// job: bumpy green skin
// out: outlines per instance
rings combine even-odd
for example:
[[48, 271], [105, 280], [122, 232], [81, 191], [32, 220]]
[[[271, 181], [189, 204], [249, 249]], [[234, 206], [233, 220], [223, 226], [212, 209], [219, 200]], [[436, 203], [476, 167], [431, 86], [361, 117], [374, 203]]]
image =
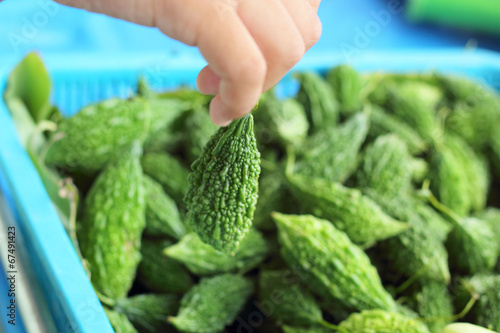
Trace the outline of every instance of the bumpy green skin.
[[315, 73], [311, 72], [297, 74], [297, 77], [301, 85], [296, 99], [304, 106], [307, 118], [310, 125], [310, 133], [321, 131], [321, 130], [335, 127], [338, 121], [339, 113], [339, 107], [335, 97], [335, 93], [331, 86], [322, 77]]
[[169, 321], [181, 332], [205, 333], [212, 333], [221, 332], [225, 327], [233, 322], [238, 314], [240, 312], [253, 291], [253, 284], [248, 280], [238, 275], [226, 274], [209, 278], [205, 278], [201, 280], [199, 284], [190, 289], [182, 298], [180, 310], [175, 317], [169, 317]]
[[471, 206], [469, 195], [469, 191], [470, 185], [468, 177], [468, 173], [461, 163], [461, 157], [452, 149], [446, 146], [441, 146], [438, 150], [433, 153], [430, 163], [430, 172], [431, 188], [432, 192], [436, 194], [440, 201], [445, 205], [461, 216], [466, 216], [470, 210]]
[[490, 227], [494, 234], [494, 236], [497, 240], [498, 247], [500, 250], [500, 209], [492, 207], [489, 207], [483, 211], [478, 213], [476, 217], [484, 221], [490, 225]]
[[441, 97], [441, 91], [437, 88], [421, 82], [402, 82], [397, 85], [391, 86], [389, 90], [389, 95], [388, 108], [391, 113], [415, 129], [424, 140], [432, 141], [436, 135], [437, 125], [435, 110], [437, 103]]
[[427, 150], [428, 145], [415, 130], [415, 129], [403, 121], [393, 115], [388, 113], [383, 109], [374, 105], [370, 105], [370, 127], [368, 137], [375, 138], [381, 135], [392, 133], [400, 138], [407, 146], [411, 154], [417, 155]]
[[459, 104], [452, 108], [451, 112], [447, 118], [445, 124], [448, 129], [461, 137], [470, 145], [476, 149], [484, 150], [490, 143], [490, 138], [496, 133], [495, 127], [500, 121], [500, 101], [498, 97], [482, 99], [473, 105]]
[[377, 271], [372, 265], [368, 257], [361, 249], [351, 242], [345, 233], [337, 229], [329, 222], [310, 215], [285, 215], [274, 212], [273, 217], [278, 227], [278, 237], [281, 248], [282, 257], [291, 269], [298, 274], [307, 287], [327, 301], [338, 302], [353, 310], [375, 309], [379, 308], [389, 310], [394, 309], [396, 305], [390, 294], [383, 287]]
[[303, 159], [297, 162], [296, 169], [297, 172], [307, 176], [324, 178], [332, 182], [343, 182], [356, 170], [358, 163], [358, 157], [361, 146], [366, 138], [369, 126], [368, 121], [368, 116], [363, 113], [359, 113], [333, 131], [323, 131], [311, 137], [305, 145], [303, 149], [304, 153]]
[[186, 228], [182, 221], [177, 207], [174, 201], [166, 195], [161, 185], [151, 178], [145, 175], [143, 178], [143, 185], [145, 190], [146, 200], [146, 225], [145, 234], [151, 236], [168, 236], [179, 240], [186, 232]]
[[345, 187], [338, 183], [331, 183], [323, 179], [306, 177], [296, 174], [288, 175], [288, 182], [293, 193], [307, 212], [330, 221], [339, 229], [347, 233], [352, 241], [365, 247], [371, 246], [378, 241], [397, 235], [407, 229], [407, 224], [396, 220], [384, 213], [380, 207], [373, 201], [369, 198], [361, 194], [359, 190]]
[[429, 333], [429, 331], [425, 325], [416, 319], [408, 318], [396, 312], [389, 312], [381, 310], [367, 310], [360, 313], [354, 313], [346, 320], [340, 323], [340, 327], [349, 331], [347, 332], [370, 333]]
[[284, 333], [325, 333], [334, 332], [333, 330], [320, 326], [309, 327], [305, 328], [301, 327], [283, 326], [282, 329]]
[[108, 164], [95, 181], [85, 199], [85, 211], [80, 234], [80, 247], [84, 258], [88, 261], [92, 283], [95, 289], [104, 295], [111, 298], [120, 298], [125, 296], [129, 290], [135, 277], [135, 273], [140, 260], [141, 235], [145, 227], [145, 207], [144, 190], [142, 184], [142, 172], [139, 159], [142, 151], [139, 142], [135, 142], [132, 146], [123, 151], [117, 159]]
[[447, 134], [444, 141], [446, 146], [452, 150], [459, 162], [459, 168], [463, 169], [467, 177], [462, 181], [467, 182], [468, 191], [465, 193], [469, 209], [470, 210], [478, 211], [485, 208], [489, 189], [490, 177], [490, 171], [486, 159], [482, 156], [478, 154], [461, 138], [455, 135]]
[[55, 165], [74, 172], [89, 174], [95, 173], [101, 169], [119, 152], [137, 139], [143, 140], [149, 130], [151, 117], [149, 106], [144, 100], [137, 98], [132, 100], [111, 99], [103, 102], [85, 107], [75, 115], [62, 121], [57, 131], [53, 136], [54, 140], [47, 152], [45, 160], [48, 165]]
[[494, 267], [497, 261], [499, 255], [498, 240], [494, 234], [489, 224], [476, 218], [466, 218], [456, 221], [454, 228], [450, 233], [446, 243], [446, 246], [450, 255], [450, 266], [460, 273], [472, 274], [491, 271]]
[[141, 250], [143, 258], [139, 266], [138, 273], [138, 281], [150, 290], [159, 293], [185, 293], [193, 284], [193, 280], [187, 270], [180, 264], [174, 260], [165, 256], [162, 252], [164, 248], [173, 245], [169, 240], [147, 239], [143, 239]]
[[263, 237], [261, 233], [252, 228], [247, 235], [241, 242], [239, 247], [233, 255], [215, 250], [214, 248], [207, 244], [203, 243], [195, 233], [188, 234], [177, 243], [165, 249], [164, 254], [173, 259], [186, 266], [190, 272], [198, 276], [213, 275], [237, 270], [244, 271], [253, 268], [262, 262], [270, 251], [269, 246]]
[[262, 96], [258, 109], [254, 112], [256, 127], [256, 135], [260, 142], [266, 144], [275, 143], [285, 148], [288, 146], [299, 147], [303, 143], [307, 136], [309, 125], [304, 108], [299, 102], [293, 99], [278, 100], [271, 90]]
[[377, 138], [366, 150], [364, 156], [363, 163], [358, 174], [358, 178], [359, 186], [363, 188], [370, 188], [388, 197], [398, 197], [404, 195], [408, 195], [412, 187], [412, 159], [408, 152], [406, 145], [396, 135], [385, 135]]
[[200, 158], [193, 163], [192, 168], [193, 172], [189, 176], [189, 187], [185, 199], [188, 209], [188, 222], [202, 241], [223, 252], [233, 252], [250, 229], [258, 195], [258, 180], [260, 173], [260, 154], [257, 148], [253, 128], [253, 118], [251, 114], [232, 122], [229, 126], [220, 128], [210, 139], [206, 145]]
[[116, 311], [104, 307], [104, 310], [115, 332], [116, 333], [139, 333], [128, 319], [125, 314], [116, 312]]
[[327, 79], [334, 91], [339, 101], [341, 114], [352, 113], [362, 109], [363, 104], [361, 91], [363, 87], [362, 77], [352, 68], [346, 65], [342, 65], [334, 68], [327, 74]]
[[429, 320], [426, 323], [431, 333], [440, 333], [445, 326], [450, 323], [453, 315], [453, 306], [449, 292], [445, 283], [434, 281], [426, 281], [412, 290], [410, 298], [410, 305], [421, 317]]
[[188, 155], [188, 160], [191, 162], [195, 161], [201, 154], [205, 145], [218, 128], [211, 120], [207, 108], [198, 108], [191, 111], [186, 117], [183, 128], [184, 133], [183, 138], [183, 146]]
[[183, 166], [180, 163], [176, 158], [166, 153], [150, 153], [143, 156], [141, 163], [144, 173], [154, 179], [162, 185], [165, 192], [177, 203], [181, 203], [188, 187], [188, 179], [189, 171]]
[[264, 169], [259, 180], [259, 198], [254, 215], [253, 224], [257, 229], [265, 231], [272, 231], [276, 229], [274, 222], [271, 217], [271, 212], [276, 211], [283, 213], [294, 213], [298, 212], [298, 207], [300, 206], [293, 196], [291, 196], [290, 191], [286, 183], [286, 179], [281, 165], [276, 165], [276, 170], [270, 171]]
[[407, 278], [411, 277], [418, 272], [423, 272], [422, 278], [445, 282], [450, 281], [450, 272], [448, 266], [448, 254], [443, 244], [450, 227], [439, 215], [428, 209], [419, 207], [419, 204], [406, 198], [394, 199], [396, 198], [387, 199], [376, 192], [369, 190], [365, 190], [365, 194], [377, 202], [387, 213], [396, 218], [405, 220], [409, 222], [410, 228], [395, 237], [391, 238], [379, 243], [380, 248], [383, 260], [389, 263], [392, 270]]
[[[271, 316], [280, 323], [295, 326], [307, 326], [314, 325], [322, 320], [322, 313], [320, 308], [313, 296], [298, 283], [301, 282], [290, 278], [293, 273], [289, 270], [280, 270], [278, 271], [261, 271], [259, 278], [259, 298], [260, 302], [272, 302], [274, 306]], [[276, 303], [272, 300], [280, 300]]]
[[461, 285], [457, 291], [457, 305], [463, 307], [469, 300], [471, 296], [469, 292], [473, 292], [479, 295], [479, 298], [476, 302], [466, 318], [473, 323], [486, 327], [496, 331], [500, 330], [500, 275], [486, 274], [479, 274], [470, 278], [463, 280]]
[[167, 316], [171, 316], [176, 314], [179, 308], [179, 297], [174, 295], [148, 294], [142, 294], [131, 297], [117, 300], [114, 310], [120, 313], [125, 314], [131, 323], [141, 332], [148, 332], [152, 333], [161, 332], [175, 332], [174, 328], [167, 322]]

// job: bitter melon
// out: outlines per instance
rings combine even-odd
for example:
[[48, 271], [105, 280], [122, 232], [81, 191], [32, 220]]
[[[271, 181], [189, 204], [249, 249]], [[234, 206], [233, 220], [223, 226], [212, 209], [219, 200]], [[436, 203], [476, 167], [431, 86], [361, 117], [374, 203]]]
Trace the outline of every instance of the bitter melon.
[[346, 114], [352, 113], [361, 110], [363, 106], [362, 90], [363, 86], [363, 81], [358, 72], [348, 65], [341, 65], [332, 69], [327, 75], [327, 80], [333, 88], [335, 95], [339, 101], [340, 107], [340, 112]]
[[[274, 306], [270, 315], [279, 322], [287, 325], [306, 326], [317, 324], [322, 320], [322, 314], [319, 306], [314, 298], [304, 287], [300, 285], [300, 280], [295, 276], [291, 270], [279, 270], [277, 271], [261, 271], [259, 278], [259, 298], [260, 302], [271, 302]], [[280, 302], [273, 302], [278, 299]]]
[[322, 131], [310, 137], [303, 147], [304, 154], [302, 159], [297, 162], [296, 167], [296, 172], [313, 177], [320, 177], [328, 180], [332, 182], [343, 182], [357, 169], [359, 151], [361, 146], [365, 140], [368, 130], [369, 124], [367, 115], [363, 113], [359, 113], [344, 123], [334, 131]]
[[143, 140], [149, 131], [151, 118], [149, 106], [144, 100], [138, 98], [131, 100], [110, 99], [97, 104], [89, 105], [72, 117], [63, 120], [60, 124], [58, 130], [54, 133], [51, 145], [48, 150], [45, 158], [46, 164], [55, 165], [76, 172], [89, 174], [97, 172], [119, 152], [137, 139]]
[[377, 138], [366, 150], [364, 155], [363, 162], [357, 177], [360, 187], [365, 188], [370, 188], [378, 192], [387, 197], [397, 197], [409, 194], [412, 187], [412, 159], [408, 152], [406, 145], [395, 135], [385, 135]]
[[140, 253], [141, 235], [145, 227], [145, 207], [144, 190], [142, 184], [142, 171], [140, 165], [140, 156], [142, 152], [140, 143], [136, 141], [126, 149], [100, 173], [91, 188], [85, 199], [85, 212], [80, 234], [80, 245], [83, 255], [88, 262], [93, 286], [98, 291], [109, 298], [120, 298], [125, 296], [129, 290], [135, 277], [135, 273], [141, 257]]
[[457, 219], [454, 220], [454, 227], [450, 233], [446, 243], [447, 248], [450, 255], [450, 266], [459, 272], [467, 274], [472, 274], [490, 271], [494, 268], [500, 253], [498, 246], [498, 241], [489, 224], [476, 218], [468, 217], [469, 218]]
[[179, 303], [180, 299], [177, 295], [159, 294], [140, 294], [131, 297], [117, 300], [114, 310], [117, 312], [125, 314], [130, 322], [141, 332], [146, 332], [155, 333], [160, 331], [165, 333], [170, 332], [174, 332], [174, 328], [167, 322], [167, 316], [171, 316], [176, 314], [179, 308]]
[[175, 239], [180, 239], [186, 232], [186, 228], [183, 223], [178, 209], [175, 203], [164, 191], [161, 185], [147, 175], [144, 175], [143, 180], [143, 185], [145, 189], [146, 201], [146, 228], [144, 232], [146, 235], [153, 236], [169, 236]]
[[104, 307], [104, 310], [107, 316], [107, 317], [111, 324], [115, 333], [138, 333], [138, 332], [133, 325], [128, 319], [125, 314], [117, 312], [111, 309]]
[[292, 174], [287, 177], [292, 191], [307, 212], [330, 221], [339, 229], [345, 232], [350, 238], [354, 242], [363, 246], [368, 247], [379, 241], [396, 235], [402, 232], [408, 228], [407, 224], [396, 220], [384, 213], [380, 207], [373, 201], [369, 198], [361, 194], [359, 190], [345, 187], [338, 183], [331, 183], [325, 180], [318, 178], [312, 178], [296, 174]]
[[174, 260], [165, 256], [162, 252], [164, 248], [172, 245], [172, 241], [157, 239], [146, 239], [142, 241], [141, 252], [143, 258], [139, 266], [137, 278], [139, 282], [150, 290], [159, 293], [185, 293], [193, 284], [193, 280], [187, 270], [180, 264]]
[[181, 332], [203, 333], [212, 333], [221, 332], [225, 326], [231, 324], [243, 307], [253, 291], [253, 286], [251, 281], [238, 275], [226, 274], [202, 279], [199, 284], [190, 289], [182, 298], [180, 310], [175, 317], [169, 317], [169, 321]]
[[325, 129], [330, 129], [335, 127], [338, 121], [339, 115], [339, 107], [335, 96], [335, 92], [325, 79], [313, 72], [296, 74], [296, 76], [300, 82], [300, 88], [297, 94], [297, 100], [304, 106], [307, 118], [309, 122], [309, 132], [312, 133], [318, 132]]
[[345, 329], [349, 332], [368, 333], [368, 332], [373, 333], [429, 333], [429, 331], [425, 325], [417, 319], [409, 318], [396, 312], [390, 312], [376, 309], [378, 310], [368, 310], [353, 314], [346, 320], [340, 323], [339, 327]]
[[200, 238], [204, 242], [223, 252], [233, 252], [250, 229], [258, 195], [258, 178], [260, 174], [260, 154], [257, 149], [253, 126], [253, 118], [250, 114], [232, 122], [229, 126], [220, 128], [210, 139], [204, 148], [201, 157], [193, 163], [192, 168], [193, 172], [189, 175], [189, 187], [185, 199], [188, 209], [188, 222]]
[[339, 302], [352, 310], [377, 309], [391, 310], [397, 306], [391, 296], [383, 287], [377, 271], [372, 265], [367, 255], [357, 246], [351, 242], [345, 233], [337, 229], [329, 222], [310, 215], [285, 215], [274, 212], [273, 217], [278, 227], [278, 237], [281, 248], [282, 257], [291, 269], [298, 275], [308, 288], [326, 300], [334, 303]]
[[207, 244], [203, 243], [195, 233], [191, 233], [182, 238], [179, 242], [165, 249], [164, 254], [173, 259], [185, 265], [192, 273], [200, 276], [209, 275], [213, 275], [238, 270], [246, 271], [256, 266], [264, 260], [269, 251], [269, 246], [261, 233], [252, 228], [241, 242], [239, 247], [233, 255], [215, 250], [214, 248]]
[[479, 297], [478, 299], [467, 316], [468, 321], [491, 329], [496, 331], [500, 330], [500, 275], [488, 274], [478, 274], [469, 278], [463, 279], [457, 290], [457, 305], [462, 308], [468, 302], [471, 297], [471, 293], [476, 293]]
[[149, 175], [150, 177], [154, 179], [162, 185], [165, 192], [177, 203], [181, 203], [188, 187], [188, 179], [189, 171], [174, 157], [166, 153], [147, 153], [141, 160], [141, 164], [145, 174]]

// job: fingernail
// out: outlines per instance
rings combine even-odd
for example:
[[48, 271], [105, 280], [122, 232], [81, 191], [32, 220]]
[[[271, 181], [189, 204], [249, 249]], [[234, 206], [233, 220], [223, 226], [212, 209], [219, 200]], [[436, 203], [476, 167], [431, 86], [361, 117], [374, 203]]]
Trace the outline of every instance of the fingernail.
[[210, 106], [210, 115], [212, 120], [216, 125], [221, 126], [227, 126], [232, 122], [231, 118], [227, 116], [225, 104], [224, 106], [221, 101], [219, 96], [216, 96], [216, 97], [212, 99]]

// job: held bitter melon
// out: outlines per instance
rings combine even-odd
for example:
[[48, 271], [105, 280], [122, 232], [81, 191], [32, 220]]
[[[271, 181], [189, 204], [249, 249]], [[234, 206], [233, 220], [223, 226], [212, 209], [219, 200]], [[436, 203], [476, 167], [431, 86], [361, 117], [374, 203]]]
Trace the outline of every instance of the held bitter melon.
[[258, 195], [258, 179], [260, 172], [260, 154], [257, 148], [253, 128], [254, 122], [251, 114], [234, 121], [229, 126], [220, 128], [210, 139], [204, 148], [201, 157], [192, 164], [193, 171], [189, 177], [189, 187], [185, 199], [188, 209], [188, 221], [201, 240], [220, 251], [227, 252], [233, 252], [250, 229]]

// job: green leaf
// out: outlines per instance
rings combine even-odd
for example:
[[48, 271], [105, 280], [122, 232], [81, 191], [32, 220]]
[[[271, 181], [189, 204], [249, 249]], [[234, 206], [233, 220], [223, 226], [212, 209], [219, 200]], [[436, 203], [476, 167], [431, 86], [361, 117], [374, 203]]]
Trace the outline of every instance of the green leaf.
[[24, 59], [13, 71], [8, 78], [7, 87], [4, 96], [6, 102], [14, 98], [19, 98], [26, 106], [31, 116], [36, 123], [46, 119], [52, 109], [49, 102], [50, 92], [50, 80], [47, 72], [39, 56], [35, 53], [29, 53]]

